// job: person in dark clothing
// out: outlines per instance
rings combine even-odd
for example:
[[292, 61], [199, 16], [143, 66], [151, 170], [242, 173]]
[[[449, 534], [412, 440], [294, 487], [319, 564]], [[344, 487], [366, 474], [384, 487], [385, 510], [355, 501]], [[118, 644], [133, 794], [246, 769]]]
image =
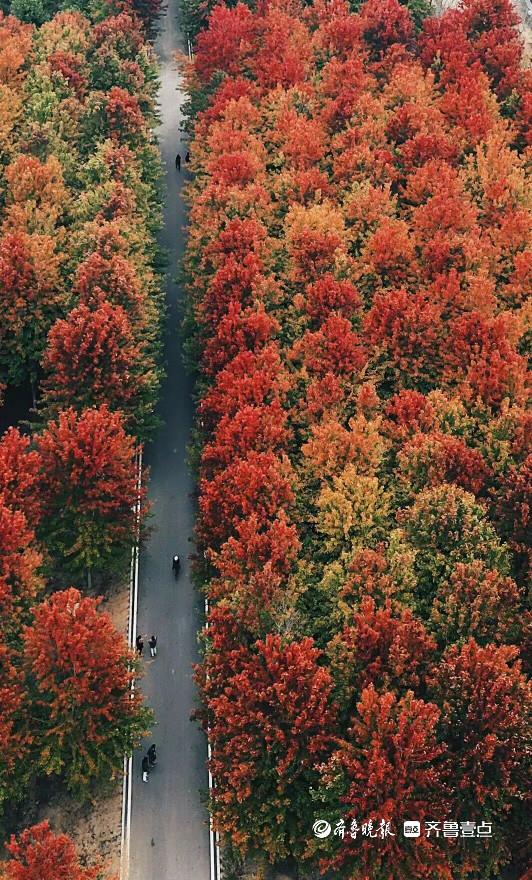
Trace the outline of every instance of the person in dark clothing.
[[176, 156], [175, 162], [175, 166], [178, 171], [182, 170], [181, 169], [181, 155], [178, 153]]
[[191, 152], [187, 151], [185, 157], [185, 163], [188, 163], [190, 160], [190, 153]]
[[152, 744], [148, 750], [147, 755], [149, 763], [150, 766], [154, 766], [156, 764], [157, 760], [156, 749], [156, 745]]
[[176, 577], [179, 571], [180, 564], [180, 560], [178, 555], [177, 554], [173, 557], [172, 564], [172, 569]]
[[150, 654], [153, 659], [157, 654], [157, 637], [154, 635], [152, 635], [148, 642], [150, 650]]
[[144, 642], [142, 637], [139, 633], [136, 638], [136, 650], [139, 656], [142, 656], [143, 652]]
[[148, 779], [150, 767], [148, 756], [144, 756], [142, 760], [142, 782], [148, 782]]

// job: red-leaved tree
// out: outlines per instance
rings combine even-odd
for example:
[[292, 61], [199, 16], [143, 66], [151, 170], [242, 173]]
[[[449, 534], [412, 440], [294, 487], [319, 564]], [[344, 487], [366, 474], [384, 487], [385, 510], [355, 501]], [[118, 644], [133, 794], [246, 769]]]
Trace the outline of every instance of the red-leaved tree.
[[48, 822], [45, 821], [24, 830], [18, 837], [12, 836], [6, 847], [9, 856], [4, 868], [6, 880], [58, 880], [104, 880], [104, 875], [99, 867], [86, 868], [81, 865], [73, 841], [65, 834], [56, 834], [52, 831]]
[[112, 571], [121, 566], [135, 533], [134, 506], [137, 500], [137, 482], [134, 440], [125, 433], [121, 416], [103, 406], [97, 409], [87, 409], [79, 415], [72, 409], [63, 412], [35, 439], [42, 463], [39, 486], [42, 497], [43, 513], [39, 535], [62, 565], [75, 571]]
[[136, 433], [141, 432], [150, 411], [150, 399], [155, 379], [153, 363], [135, 339], [129, 318], [121, 306], [114, 306], [104, 300], [95, 310], [83, 304], [73, 309], [66, 319], [57, 321], [50, 331], [43, 363], [49, 374], [44, 382], [44, 405], [53, 413], [70, 405], [78, 409], [105, 404], [112, 410], [123, 413], [126, 426]]
[[26, 792], [26, 785], [32, 769], [29, 751], [32, 740], [30, 717], [30, 709], [24, 684], [23, 672], [13, 664], [13, 650], [2, 644], [0, 648], [0, 704], [2, 708], [0, 715], [0, 740], [2, 744], [2, 751], [0, 757], [0, 816], [2, 816], [6, 805], [18, 803]]
[[38, 572], [42, 559], [41, 553], [37, 550], [34, 541], [35, 535], [33, 530], [29, 528], [25, 515], [21, 510], [6, 506], [0, 494], [0, 618], [5, 638], [17, 632], [21, 620], [27, 613], [29, 608], [43, 586], [43, 581]]
[[[472, 638], [463, 647], [453, 646], [448, 649], [441, 663], [435, 666], [429, 683], [431, 696], [441, 709], [439, 735], [447, 745], [444, 774], [450, 795], [453, 814], [481, 815], [500, 825], [492, 838], [484, 842], [484, 846], [470, 854], [472, 864], [480, 876], [498, 869], [510, 858], [510, 844], [515, 853], [526, 847], [526, 812], [529, 795], [528, 765], [530, 712], [532, 708], [532, 689], [521, 669], [517, 648], [510, 645], [481, 647]], [[456, 874], [461, 877], [468, 865], [459, 859]], [[507, 831], [500, 831], [503, 824]]]
[[23, 512], [30, 527], [35, 528], [40, 518], [41, 504], [37, 486], [40, 467], [40, 458], [38, 453], [31, 448], [31, 443], [28, 436], [20, 433], [19, 429], [12, 427], [7, 430], [0, 440], [0, 491], [4, 504], [12, 509], [17, 509]]
[[136, 743], [147, 730], [149, 715], [142, 705], [142, 698], [138, 688], [131, 694], [130, 685], [135, 673], [133, 656], [123, 637], [115, 628], [108, 614], [99, 611], [100, 600], [82, 596], [78, 590], [72, 588], [57, 593], [36, 607], [32, 624], [24, 628], [24, 659], [34, 703], [34, 734], [39, 752], [39, 766], [48, 774], [62, 775], [72, 791], [82, 795], [93, 781], [109, 780], [119, 773], [124, 755], [130, 753]]
[[[399, 700], [391, 691], [380, 694], [371, 685], [362, 692], [356, 713], [346, 736], [323, 769], [319, 792], [322, 803], [319, 813], [328, 815], [329, 820], [345, 818], [347, 834], [336, 843], [327, 838], [327, 849], [320, 850], [322, 868], [337, 871], [343, 869], [345, 876], [375, 877], [380, 876], [453, 880], [445, 854], [436, 841], [422, 836], [411, 846], [406, 846], [401, 834], [403, 819], [415, 815], [420, 821], [447, 814], [448, 796], [442, 775], [442, 762], [446, 749], [437, 739], [438, 708], [434, 704], [415, 699], [410, 691]], [[381, 820], [390, 822], [391, 835], [380, 837], [378, 830]], [[369, 820], [373, 823], [372, 840], [368, 834], [362, 838], [361, 825]], [[351, 837], [350, 831], [354, 819], [359, 831]], [[320, 849], [314, 841], [308, 849]]]
[[343, 705], [350, 709], [362, 691], [371, 684], [381, 691], [386, 690], [401, 694], [408, 689], [418, 692], [424, 683], [424, 677], [436, 645], [421, 621], [415, 618], [410, 610], [393, 607], [389, 599], [383, 607], [378, 607], [370, 596], [365, 596], [351, 626], [345, 627], [329, 646], [332, 658], [338, 689], [342, 696]]
[[209, 723], [212, 749], [211, 769], [216, 780], [213, 796], [213, 807], [217, 827], [233, 836], [234, 840], [245, 847], [251, 845], [258, 833], [271, 858], [282, 857], [290, 848], [300, 852], [304, 846], [306, 824], [310, 810], [309, 786], [317, 780], [316, 766], [328, 755], [335, 726], [336, 709], [331, 700], [332, 679], [328, 671], [319, 665], [320, 653], [309, 638], [286, 644], [277, 636], [269, 636], [238, 660], [240, 669], [224, 680], [209, 678], [210, 655], [207, 660], [207, 675], [203, 683], [206, 708], [205, 723]]

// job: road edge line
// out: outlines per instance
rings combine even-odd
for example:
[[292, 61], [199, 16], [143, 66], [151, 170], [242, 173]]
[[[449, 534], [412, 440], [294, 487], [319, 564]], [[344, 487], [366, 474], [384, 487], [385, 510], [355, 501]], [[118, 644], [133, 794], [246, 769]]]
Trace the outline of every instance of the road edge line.
[[[219, 833], [214, 830], [211, 812], [209, 810], [209, 838], [210, 860], [210, 880], [221, 880], [220, 848]], [[212, 751], [210, 741], [210, 729], [208, 725], [207, 730], [207, 761], [209, 794], [211, 794], [214, 788], [214, 782], [210, 767]], [[209, 625], [208, 621], [209, 609], [209, 601], [207, 595], [205, 598], [205, 618], [207, 632]]]
[[[137, 629], [138, 601], [140, 519], [141, 505], [142, 469], [143, 451], [142, 446], [137, 450], [135, 458], [137, 495], [134, 508], [135, 522], [135, 539], [131, 549], [130, 575], [129, 584], [128, 642], [130, 648], [134, 647]], [[132, 778], [133, 756], [124, 756], [122, 790], [120, 863], [119, 880], [129, 880], [130, 837], [132, 791]], [[130, 688], [131, 695], [133, 695], [135, 687], [135, 680], [132, 680]]]

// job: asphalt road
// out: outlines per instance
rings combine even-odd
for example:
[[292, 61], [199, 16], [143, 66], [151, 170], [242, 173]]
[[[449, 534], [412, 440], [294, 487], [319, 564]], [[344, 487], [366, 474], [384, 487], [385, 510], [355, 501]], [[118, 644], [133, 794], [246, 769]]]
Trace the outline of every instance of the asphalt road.
[[[192, 422], [191, 386], [182, 363], [177, 305], [181, 292], [173, 280], [183, 247], [184, 207], [180, 192], [183, 178], [175, 169], [175, 154], [187, 152], [179, 130], [183, 97], [172, 57], [181, 40], [177, 18], [177, 0], [170, 0], [162, 16], [156, 48], [160, 62], [161, 87], [159, 96], [161, 123], [158, 133], [165, 174], [164, 228], [161, 240], [170, 257], [167, 291], [169, 313], [166, 352], [167, 378], [163, 387], [159, 411], [164, 423], [153, 445], [145, 452], [150, 469], [149, 495], [152, 506], [151, 537], [141, 552], [140, 565], [138, 633], [158, 635], [158, 657], [151, 661], [146, 643], [143, 662], [147, 671], [141, 686], [155, 713], [156, 723], [152, 734], [134, 756], [129, 880], [209, 880], [209, 838], [207, 814], [199, 794], [207, 789], [206, 744], [204, 736], [189, 719], [196, 697], [190, 666], [197, 658], [196, 634], [201, 624], [201, 599], [191, 585], [188, 556], [192, 550], [191, 537], [194, 523], [193, 484], [186, 463], [186, 449]], [[142, 782], [140, 766], [143, 753], [151, 742], [157, 743], [158, 763], [146, 784]], [[171, 571], [171, 558], [178, 551], [183, 564], [176, 584]]]

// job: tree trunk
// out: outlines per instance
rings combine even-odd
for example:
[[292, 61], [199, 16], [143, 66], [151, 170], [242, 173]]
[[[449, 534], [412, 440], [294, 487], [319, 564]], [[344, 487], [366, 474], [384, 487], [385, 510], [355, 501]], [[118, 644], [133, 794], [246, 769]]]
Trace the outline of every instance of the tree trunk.
[[35, 410], [37, 406], [36, 388], [35, 379], [32, 375], [30, 382], [31, 386], [32, 402], [33, 409]]

